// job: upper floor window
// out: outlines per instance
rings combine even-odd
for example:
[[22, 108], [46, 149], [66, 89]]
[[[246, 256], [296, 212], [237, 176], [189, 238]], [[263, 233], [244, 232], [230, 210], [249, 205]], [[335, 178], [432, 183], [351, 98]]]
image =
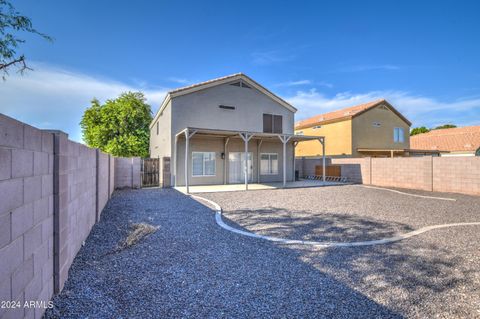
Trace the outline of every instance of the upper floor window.
[[280, 115], [267, 114], [263, 114], [263, 132], [266, 133], [283, 133], [283, 117]]
[[381, 125], [381, 123], [379, 122], [374, 122], [372, 123], [373, 127], [380, 127]]
[[397, 143], [404, 143], [405, 141], [405, 137], [404, 130], [403, 128], [395, 127], [394, 130], [394, 142]]
[[479, 147], [476, 151], [475, 156], [480, 156], [480, 149]]
[[159, 135], [159, 122], [157, 122], [156, 125], [156, 134]]
[[298, 131], [294, 134], [297, 135], [304, 135], [304, 132], [302, 131]]
[[312, 129], [319, 129], [323, 126], [319, 125], [315, 125], [315, 127], [314, 125]]

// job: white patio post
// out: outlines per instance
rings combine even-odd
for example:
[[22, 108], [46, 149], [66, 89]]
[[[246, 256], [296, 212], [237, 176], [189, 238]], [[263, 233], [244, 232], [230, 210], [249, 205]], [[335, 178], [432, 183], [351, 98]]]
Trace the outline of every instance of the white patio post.
[[173, 164], [174, 182], [174, 186], [177, 187], [177, 157], [178, 139], [178, 135], [175, 136], [174, 149], [174, 157]]
[[224, 184], [227, 184], [227, 175], [228, 169], [227, 165], [228, 161], [227, 154], [227, 148], [229, 141], [230, 138], [228, 136], [225, 140], [224, 145], [224, 163], [223, 161], [224, 167]]
[[325, 179], [326, 173], [326, 165], [325, 148], [325, 137], [321, 137], [320, 140], [321, 145], [322, 143], [322, 164], [323, 168], [322, 173], [322, 181], [325, 182], [326, 178]]
[[296, 161], [295, 160], [295, 150], [298, 143], [298, 141], [294, 141], [296, 142], [293, 142], [293, 176], [292, 174], [293, 178], [293, 181], [296, 181], [295, 176], [296, 169], [295, 168]]
[[261, 160], [261, 148], [263, 141], [262, 139], [259, 139], [257, 143], [257, 183], [260, 183], [260, 178]]
[[197, 132], [195, 131], [190, 132], [188, 128], [185, 131], [185, 137], [186, 141], [185, 146], [185, 173], [184, 171], [185, 177], [185, 182], [186, 192], [188, 195], [189, 191], [189, 179], [188, 175], [189, 161], [189, 141], [192, 136]]
[[245, 148], [245, 159], [244, 172], [245, 190], [248, 190], [248, 144], [249, 140], [253, 137], [253, 134], [250, 134], [246, 132], [245, 133], [241, 133], [239, 134], [242, 139], [244, 140]]
[[283, 145], [283, 155], [282, 159], [283, 165], [283, 187], [286, 187], [286, 145], [290, 139], [292, 137], [290, 136], [282, 135], [278, 135], [279, 139], [282, 141]]

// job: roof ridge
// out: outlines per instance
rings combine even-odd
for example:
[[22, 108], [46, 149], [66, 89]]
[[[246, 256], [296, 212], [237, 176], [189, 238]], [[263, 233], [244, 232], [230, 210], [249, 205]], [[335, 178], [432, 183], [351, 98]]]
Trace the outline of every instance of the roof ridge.
[[177, 92], [195, 87], [213, 82], [222, 80], [235, 77], [238, 76], [246, 76], [245, 74], [241, 72], [237, 72], [232, 74], [220, 77], [219, 77], [196, 83], [181, 87], [176, 88], [172, 90], [168, 91], [168, 94], [176, 93]]
[[[381, 103], [388, 103], [385, 98], [378, 99], [363, 103], [354, 105], [331, 111], [319, 114], [313, 116], [296, 122], [294, 126], [300, 126], [305, 123], [319, 119], [314, 122], [320, 122], [325, 121], [325, 115], [336, 113], [340, 113], [343, 115], [333, 118], [336, 119], [353, 115], [359, 112], [357, 112], [350, 114], [352, 109], [360, 108], [360, 111], [369, 109], [376, 106]], [[313, 124], [312, 122], [308, 124]]]

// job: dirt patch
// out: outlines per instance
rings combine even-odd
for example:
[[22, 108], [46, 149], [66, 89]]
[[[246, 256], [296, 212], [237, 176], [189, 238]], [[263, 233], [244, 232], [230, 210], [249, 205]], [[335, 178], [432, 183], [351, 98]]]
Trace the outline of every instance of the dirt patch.
[[116, 250], [117, 252], [128, 248], [136, 244], [149, 235], [155, 232], [159, 227], [155, 226], [145, 223], [135, 223], [130, 226], [130, 230], [127, 237], [122, 241], [119, 244]]

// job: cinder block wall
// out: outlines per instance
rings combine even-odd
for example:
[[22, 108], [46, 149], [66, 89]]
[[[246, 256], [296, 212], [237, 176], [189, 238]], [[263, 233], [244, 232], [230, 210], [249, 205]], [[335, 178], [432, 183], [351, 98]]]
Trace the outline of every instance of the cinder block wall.
[[115, 188], [141, 188], [141, 180], [140, 176], [141, 166], [141, 160], [139, 157], [127, 158], [123, 158], [117, 157], [114, 162], [115, 164], [115, 175], [114, 184]]
[[[129, 186], [140, 187], [140, 159], [114, 158], [97, 150], [69, 140], [67, 134], [59, 131], [43, 131], [0, 114], [0, 300], [20, 301], [21, 305], [26, 301], [42, 301], [46, 303], [50, 300], [53, 294], [61, 291], [68, 275], [68, 271], [75, 257], [114, 190], [115, 175], [124, 176], [131, 176]], [[41, 318], [44, 308], [26, 308], [21, 307], [13, 310], [0, 309], [0, 318], [19, 318], [28, 317]], [[115, 160], [125, 163], [131, 163], [131, 166], [119, 166], [115, 173]], [[132, 172], [137, 175], [132, 177]]]
[[[54, 263], [53, 248], [54, 241], [53, 234], [54, 221], [53, 216], [53, 135], [7, 117], [0, 114], [0, 300], [12, 300], [19, 301], [22, 305], [26, 301], [35, 300], [48, 302], [53, 293], [53, 267]], [[42, 309], [26, 309], [22, 307], [12, 310], [0, 309], [0, 318], [9, 317], [16, 318], [31, 317], [40, 318], [43, 313]]]
[[[430, 191], [449, 192], [453, 192], [474, 195], [480, 195], [480, 157], [434, 157], [426, 156], [424, 157], [392, 158], [344, 158], [332, 159], [326, 162], [336, 165], [341, 165], [342, 173], [342, 177], [347, 177], [350, 181], [359, 183], [390, 187], [406, 188]], [[308, 159], [296, 158], [296, 166], [302, 173], [302, 167], [304, 172], [301, 176], [313, 175], [315, 165], [321, 165], [321, 159]]]
[[331, 163], [335, 165], [341, 165], [341, 177], [347, 177], [349, 181], [366, 184], [371, 184], [371, 158], [339, 158], [335, 159], [332, 159]]
[[371, 184], [381, 186], [388, 186], [393, 187], [417, 189], [421, 190], [432, 191], [432, 157], [428, 156], [424, 157], [396, 158], [371, 158]]
[[433, 190], [443, 192], [455, 192], [476, 195], [480, 195], [480, 157], [435, 157], [433, 160], [432, 170], [433, 168]]

